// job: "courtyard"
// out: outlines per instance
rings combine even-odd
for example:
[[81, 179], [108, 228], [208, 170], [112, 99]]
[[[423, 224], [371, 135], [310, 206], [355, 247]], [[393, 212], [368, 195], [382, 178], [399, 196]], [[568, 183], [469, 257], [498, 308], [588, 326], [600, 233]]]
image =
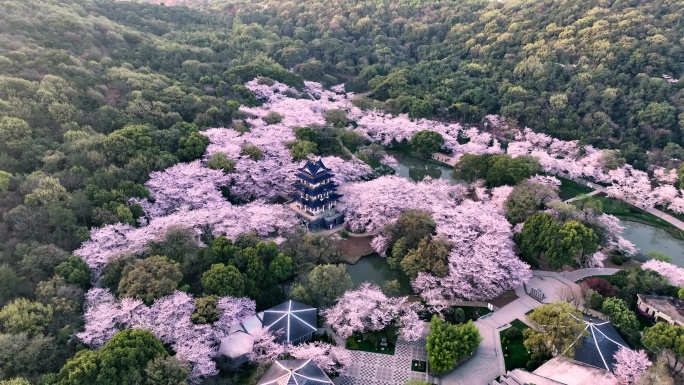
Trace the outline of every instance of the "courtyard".
[[396, 347], [394, 355], [390, 355], [366, 352], [362, 351], [350, 351], [354, 363], [346, 368], [345, 374], [334, 380], [334, 383], [338, 385], [402, 385], [407, 381], [413, 379], [427, 381], [427, 373], [415, 372], [411, 370], [412, 360], [427, 361], [427, 357], [426, 342], [424, 338], [414, 342], [398, 341]]

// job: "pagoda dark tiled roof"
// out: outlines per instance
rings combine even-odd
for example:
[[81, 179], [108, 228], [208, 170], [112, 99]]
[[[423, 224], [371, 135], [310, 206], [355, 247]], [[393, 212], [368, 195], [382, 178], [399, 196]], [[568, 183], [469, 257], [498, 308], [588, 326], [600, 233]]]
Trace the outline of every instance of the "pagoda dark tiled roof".
[[291, 300], [265, 311], [263, 317], [264, 326], [273, 331], [280, 330], [284, 332], [277, 337], [277, 342], [292, 342], [308, 335], [317, 330], [317, 309]]
[[305, 173], [306, 173], [312, 176], [316, 176], [318, 174], [330, 172], [331, 170], [324, 165], [320, 159], [315, 162], [308, 160], [304, 166], [298, 170]]

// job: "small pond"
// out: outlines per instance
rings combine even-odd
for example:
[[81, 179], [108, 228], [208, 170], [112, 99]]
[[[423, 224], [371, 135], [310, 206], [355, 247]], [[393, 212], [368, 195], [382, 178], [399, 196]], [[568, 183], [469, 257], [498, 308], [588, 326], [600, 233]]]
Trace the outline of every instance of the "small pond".
[[399, 164], [394, 167], [396, 171], [396, 175], [417, 182], [421, 181], [428, 176], [434, 179], [440, 178], [448, 180], [453, 184], [459, 183], [461, 181], [452, 178], [452, 168], [447, 166], [440, 165], [432, 163], [416, 158], [397, 153], [393, 155], [397, 158]]
[[673, 263], [680, 267], [684, 267], [684, 241], [673, 237], [670, 233], [660, 228], [632, 221], [621, 220], [620, 224], [625, 227], [623, 237], [635, 244], [642, 254], [644, 254], [652, 250], [657, 250], [665, 253], [673, 259]]
[[409, 278], [403, 272], [390, 268], [386, 259], [377, 254], [373, 254], [362, 258], [354, 265], [347, 265], [347, 271], [350, 276], [355, 287], [365, 282], [373, 283], [382, 286], [385, 282], [395, 279], [399, 281], [401, 287], [400, 294], [404, 295], [408, 295], [412, 293]]

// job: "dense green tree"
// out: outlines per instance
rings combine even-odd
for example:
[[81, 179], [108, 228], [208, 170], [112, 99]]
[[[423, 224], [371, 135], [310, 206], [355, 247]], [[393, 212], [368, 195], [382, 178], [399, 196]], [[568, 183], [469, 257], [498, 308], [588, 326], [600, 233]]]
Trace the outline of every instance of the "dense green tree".
[[347, 115], [345, 111], [340, 109], [330, 109], [325, 112], [325, 119], [326, 123], [338, 128], [343, 128], [347, 126], [348, 122]]
[[545, 204], [554, 200], [559, 200], [558, 194], [556, 190], [549, 186], [529, 181], [523, 181], [514, 188], [509, 195], [504, 203], [505, 215], [508, 221], [514, 224], [525, 222], [529, 217], [545, 208]]
[[676, 368], [684, 357], [684, 327], [676, 325], [670, 325], [663, 322], [659, 322], [654, 326], [644, 329], [642, 337], [642, 343], [650, 349], [665, 354], [666, 356], [671, 355], [674, 357], [674, 362], [669, 365]]
[[427, 338], [427, 346], [429, 364], [432, 371], [439, 373], [451, 370], [459, 360], [464, 358], [469, 355], [473, 354], [482, 339], [476, 326], [472, 325], [472, 320], [465, 324], [453, 325], [441, 320], [435, 315], [432, 319], [430, 325], [430, 332]]
[[301, 277], [291, 288], [290, 294], [293, 299], [320, 308], [331, 306], [337, 298], [352, 287], [352, 281], [344, 265], [339, 265], [325, 264], [317, 266], [307, 274]]
[[38, 335], [31, 337], [24, 333], [18, 334], [0, 334], [0, 378], [11, 378], [17, 376], [21, 376], [32, 380], [36, 380], [43, 373], [50, 371], [57, 371], [61, 365], [65, 362], [68, 354], [73, 354], [72, 350], [57, 343], [53, 337]]
[[14, 297], [22, 294], [21, 289], [23, 285], [23, 279], [19, 276], [16, 273], [11, 267], [5, 264], [0, 264], [0, 305], [4, 304], [8, 300]]
[[635, 314], [624, 301], [618, 298], [606, 298], [602, 305], [601, 310], [604, 314], [608, 315], [612, 324], [634, 344], [639, 339], [639, 323]]
[[525, 338], [524, 343], [525, 347], [531, 352], [533, 358], [540, 359], [562, 354], [569, 357], [574, 357], [574, 349], [580, 347], [581, 339], [577, 340], [578, 336], [586, 334], [585, 326], [583, 322], [581, 313], [566, 302], [553, 302], [536, 308], [528, 315], [528, 319], [536, 326], [533, 328], [525, 329], [523, 333]]
[[77, 256], [73, 255], [68, 257], [68, 259], [55, 267], [55, 274], [63, 278], [67, 283], [75, 285], [85, 289], [90, 284], [90, 269], [84, 260]]
[[263, 157], [263, 151], [258, 147], [254, 145], [250, 144], [247, 144], [242, 146], [241, 150], [241, 154], [247, 156], [251, 159], [255, 161], [261, 160]]
[[217, 307], [218, 297], [213, 295], [197, 298], [195, 300], [195, 309], [191, 316], [193, 323], [198, 324], [203, 324], [212, 323], [218, 320], [220, 315], [220, 311]]
[[284, 117], [278, 113], [274, 111], [270, 111], [270, 112], [266, 114], [263, 118], [264, 122], [265, 122], [270, 125], [280, 123]]
[[316, 143], [304, 140], [297, 140], [287, 144], [291, 153], [294, 161], [299, 161], [307, 159], [308, 155], [317, 153], [317, 145]]
[[144, 370], [146, 379], [145, 385], [188, 385], [188, 377], [191, 371], [189, 364], [180, 360], [176, 356], [165, 357], [159, 356], [149, 361]]
[[23, 298], [19, 298], [4, 306], [0, 311], [0, 331], [13, 334], [24, 333], [31, 335], [39, 334], [44, 332], [53, 318], [53, 309], [50, 305], [46, 305]]
[[17, 377], [18, 378], [13, 378], [8, 380], [4, 380], [0, 381], [0, 385], [31, 385], [31, 383], [27, 380], [25, 378], [21, 378]]
[[523, 254], [536, 257], [552, 248], [558, 233], [559, 227], [556, 223], [552, 215], [547, 213], [538, 213], [528, 217], [524, 224], [521, 232], [516, 238]]
[[28, 244], [21, 244], [17, 245], [16, 253], [21, 257], [20, 270], [24, 276], [28, 277], [31, 281], [36, 283], [43, 280], [47, 279], [53, 275], [55, 267], [63, 262], [67, 261], [69, 257], [68, 253], [62, 249], [54, 245], [41, 245], [37, 243], [32, 243]]
[[579, 256], [581, 261], [595, 252], [598, 246], [598, 237], [592, 229], [576, 221], [568, 221], [559, 228], [557, 237], [554, 241], [546, 254], [550, 265], [555, 268], [560, 268], [565, 264], [570, 264], [575, 256]]
[[202, 275], [202, 285], [208, 294], [214, 294], [220, 296], [232, 296], [239, 297], [245, 295], [245, 283], [242, 275], [236, 267], [229, 265], [227, 266], [223, 264], [213, 264], [211, 268]]
[[227, 158], [226, 154], [222, 152], [214, 152], [207, 162], [207, 167], [214, 169], [222, 170], [226, 173], [233, 173], [236, 165], [236, 161], [232, 159]]
[[444, 144], [444, 138], [438, 132], [427, 130], [422, 130], [413, 135], [410, 140], [411, 150], [417, 153], [424, 157], [429, 157], [433, 153], [439, 151]]
[[486, 154], [482, 155], [464, 154], [459, 160], [454, 167], [453, 176], [456, 179], [463, 180], [470, 183], [478, 179], [484, 179], [488, 173], [489, 167], [489, 159], [492, 155]]
[[451, 249], [451, 245], [448, 241], [439, 238], [431, 240], [426, 237], [419, 244], [417, 248], [408, 251], [401, 261], [401, 268], [411, 279], [415, 279], [420, 271], [426, 272], [439, 277], [445, 277], [448, 273], [448, 257]]
[[537, 158], [530, 156], [519, 156], [515, 158], [511, 158], [506, 155], [494, 155], [488, 159], [489, 167], [485, 178], [486, 184], [490, 187], [495, 187], [503, 185], [515, 185], [535, 174], [539, 171], [539, 164]]
[[[49, 280], [41, 282], [37, 285], [35, 293], [37, 300], [52, 307], [56, 316], [66, 316], [70, 318], [63, 321], [76, 321], [79, 317], [81, 311], [85, 300], [84, 295], [84, 290], [80, 287], [69, 283], [62, 277], [56, 276]], [[72, 319], [75, 315], [76, 320]]]
[[141, 299], [147, 304], [151, 304], [156, 299], [172, 293], [177, 287], [182, 278], [182, 276], [179, 265], [162, 256], [154, 256], [137, 261], [124, 267], [120, 281], [118, 285], [118, 293], [120, 297], [129, 297]]
[[[81, 351], [64, 365], [57, 375], [49, 379], [46, 383], [57, 385], [86, 385], [91, 384], [114, 385], [138, 383], [145, 383], [146, 377], [146, 369], [150, 362], [158, 358], [164, 358], [168, 355], [162, 343], [148, 330], [132, 329], [117, 332], [99, 351], [85, 350]], [[156, 373], [165, 366], [152, 364], [151, 372]]]
[[178, 156], [181, 161], [189, 161], [200, 158], [204, 153], [209, 143], [209, 139], [207, 137], [196, 132], [192, 132], [186, 137], [181, 137], [179, 140], [179, 147], [177, 152]]
[[388, 258], [388, 263], [393, 267], [399, 269], [403, 259], [409, 251], [418, 247], [421, 240], [427, 238], [429, 239], [436, 229], [436, 224], [430, 214], [423, 210], [405, 210], [395, 222], [385, 226], [385, 232], [388, 236], [388, 243], [391, 247], [391, 252]]

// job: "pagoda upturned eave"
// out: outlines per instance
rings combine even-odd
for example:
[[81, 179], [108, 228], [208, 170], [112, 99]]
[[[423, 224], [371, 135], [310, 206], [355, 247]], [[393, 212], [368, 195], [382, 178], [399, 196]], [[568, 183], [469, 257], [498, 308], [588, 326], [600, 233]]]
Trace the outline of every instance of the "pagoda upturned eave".
[[333, 191], [339, 186], [334, 182], [329, 182], [318, 186], [313, 188], [304, 184], [300, 182], [296, 182], [292, 184], [293, 188], [300, 192], [302, 192], [308, 195], [314, 196], [328, 192]]
[[303, 198], [298, 194], [293, 193], [289, 195], [292, 199], [299, 203], [300, 203], [308, 208], [314, 209], [323, 206], [332, 202], [336, 201], [344, 195], [338, 194], [333, 192], [326, 197], [322, 199], [307, 199]]
[[324, 172], [314, 175], [313, 176], [307, 173], [299, 171], [295, 173], [295, 177], [305, 181], [312, 184], [316, 184], [327, 179], [330, 179], [334, 177], [334, 174], [329, 172]]

